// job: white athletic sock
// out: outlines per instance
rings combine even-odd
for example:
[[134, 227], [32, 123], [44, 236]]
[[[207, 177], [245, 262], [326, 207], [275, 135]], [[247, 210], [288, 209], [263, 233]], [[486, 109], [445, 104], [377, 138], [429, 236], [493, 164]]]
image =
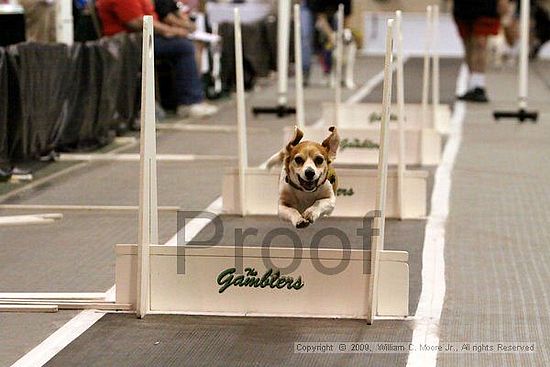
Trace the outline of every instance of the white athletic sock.
[[469, 89], [480, 88], [485, 88], [485, 75], [486, 74], [482, 73], [473, 72], [470, 76], [469, 83]]

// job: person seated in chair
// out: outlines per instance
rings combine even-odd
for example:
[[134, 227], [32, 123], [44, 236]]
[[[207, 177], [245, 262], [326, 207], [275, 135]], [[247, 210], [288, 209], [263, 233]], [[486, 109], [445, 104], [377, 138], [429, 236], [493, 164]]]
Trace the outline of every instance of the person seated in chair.
[[193, 42], [186, 38], [188, 33], [185, 29], [160, 22], [151, 0], [97, 0], [97, 7], [99, 16], [103, 25], [103, 34], [107, 36], [125, 32], [138, 32], [142, 30], [143, 24], [143, 16], [150, 15], [154, 16], [155, 48], [155, 57], [173, 60], [174, 64], [175, 79], [178, 106], [177, 115], [182, 118], [193, 117], [205, 117], [213, 115], [218, 111], [217, 107], [204, 102], [204, 93], [194, 57], [195, 53]]

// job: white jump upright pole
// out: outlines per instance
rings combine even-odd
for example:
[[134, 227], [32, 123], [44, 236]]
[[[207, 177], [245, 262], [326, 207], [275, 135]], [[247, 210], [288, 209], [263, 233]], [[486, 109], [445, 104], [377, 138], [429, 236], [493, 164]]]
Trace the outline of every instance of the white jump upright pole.
[[528, 105], [528, 63], [529, 41], [529, 36], [530, 4], [530, 0], [521, 0], [520, 9], [520, 55], [518, 83], [518, 111], [498, 111], [494, 112], [494, 119], [507, 118], [511, 118], [516, 119], [522, 122], [529, 120], [536, 122], [538, 118], [538, 111], [527, 111]]
[[427, 127], [429, 103], [429, 95], [430, 63], [432, 48], [432, 35], [433, 31], [432, 12], [432, 6], [427, 6], [426, 11], [426, 23], [425, 48], [423, 70], [422, 97], [422, 126]]
[[278, 104], [274, 107], [254, 107], [252, 110], [255, 115], [262, 114], [275, 114], [280, 118], [296, 113], [296, 108], [288, 106], [288, 75], [289, 53], [289, 42], [291, 10], [291, 0], [278, 0], [277, 39], [277, 63], [278, 85]]
[[528, 91], [528, 61], [529, 29], [530, 7], [530, 0], [522, 0], [520, 3], [520, 32], [520, 43], [521, 41], [520, 50], [519, 79], [518, 82], [518, 100], [519, 108], [524, 110], [527, 109]]
[[342, 88], [342, 79], [343, 57], [343, 39], [344, 17], [344, 5], [340, 4], [338, 7], [337, 16], [337, 23], [336, 40], [335, 51], [336, 55], [335, 86], [335, 109], [334, 107], [335, 114], [335, 118], [334, 125], [339, 128], [340, 124], [341, 112]]
[[377, 191], [375, 209], [375, 214], [372, 227], [373, 233], [371, 240], [371, 272], [369, 280], [369, 294], [367, 318], [368, 324], [372, 324], [374, 318], [377, 313], [378, 276], [379, 272], [380, 252], [384, 249], [385, 225], [385, 214], [387, 183], [389, 126], [391, 107], [392, 81], [393, 35], [394, 20], [390, 18], [387, 22], [386, 47], [384, 69], [383, 100], [383, 108], [381, 126], [377, 184]]
[[138, 258], [137, 295], [136, 313], [139, 318], [143, 318], [149, 310], [150, 280], [150, 269], [149, 248], [150, 244], [158, 244], [158, 223], [157, 190], [156, 149], [155, 93], [154, 45], [153, 16], [144, 16], [143, 21], [142, 87], [140, 154], [140, 175], [139, 208]]
[[440, 69], [438, 44], [439, 40], [439, 5], [433, 5], [432, 24], [433, 22], [432, 31], [433, 38], [432, 41], [432, 60], [433, 64], [432, 73], [432, 113], [431, 126], [429, 127], [436, 128], [437, 126], [437, 121], [438, 109], [440, 102]]
[[56, 42], [70, 45], [74, 44], [73, 16], [72, 13], [73, 9], [72, 0], [56, 0], [56, 15]]
[[294, 40], [295, 62], [296, 105], [296, 113], [297, 127], [303, 130], [305, 126], [305, 113], [304, 98], [303, 75], [303, 60], [302, 55], [301, 32], [300, 4], [294, 4]]
[[278, 81], [278, 104], [281, 106], [286, 106], [288, 102], [287, 91], [288, 93], [288, 81], [289, 47], [290, 16], [290, 7], [291, 3], [290, 0], [279, 0], [278, 13], [278, 42], [277, 59]]
[[247, 214], [246, 201], [246, 171], [248, 166], [247, 143], [246, 121], [245, 98], [244, 82], [243, 61], [242, 38], [240, 13], [238, 8], [234, 8], [234, 26], [235, 48], [236, 87], [237, 97], [237, 112], [238, 134], [239, 158], [239, 192], [241, 213], [243, 216]]
[[395, 24], [395, 34], [397, 54], [397, 96], [398, 118], [398, 135], [399, 139], [398, 150], [397, 184], [398, 184], [397, 198], [399, 218], [402, 219], [404, 214], [403, 204], [404, 206], [404, 176], [406, 168], [405, 155], [405, 106], [404, 83], [404, 70], [403, 49], [402, 24], [402, 11], [396, 11]]

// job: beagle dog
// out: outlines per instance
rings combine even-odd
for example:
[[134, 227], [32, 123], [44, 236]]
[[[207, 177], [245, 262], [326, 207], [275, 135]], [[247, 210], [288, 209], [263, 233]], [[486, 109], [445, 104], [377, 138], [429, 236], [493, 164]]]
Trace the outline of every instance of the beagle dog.
[[280, 218], [289, 222], [297, 228], [304, 228], [313, 223], [320, 217], [330, 215], [335, 207], [337, 184], [337, 178], [334, 170], [331, 165], [335, 158], [340, 143], [340, 139], [336, 127], [329, 127], [330, 135], [320, 144], [310, 141], [301, 141], [304, 133], [296, 127], [292, 138], [286, 147], [271, 157], [265, 165], [268, 169], [276, 165], [282, 165], [279, 183], [279, 200], [278, 213]]

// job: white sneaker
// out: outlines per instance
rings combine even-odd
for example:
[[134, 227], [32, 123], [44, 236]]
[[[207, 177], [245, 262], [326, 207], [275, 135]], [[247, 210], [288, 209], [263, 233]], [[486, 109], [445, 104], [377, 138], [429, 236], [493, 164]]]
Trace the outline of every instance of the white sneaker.
[[177, 113], [178, 117], [185, 118], [189, 117], [200, 118], [208, 117], [214, 115], [219, 111], [218, 107], [204, 102], [190, 105], [181, 105], [177, 107]]

